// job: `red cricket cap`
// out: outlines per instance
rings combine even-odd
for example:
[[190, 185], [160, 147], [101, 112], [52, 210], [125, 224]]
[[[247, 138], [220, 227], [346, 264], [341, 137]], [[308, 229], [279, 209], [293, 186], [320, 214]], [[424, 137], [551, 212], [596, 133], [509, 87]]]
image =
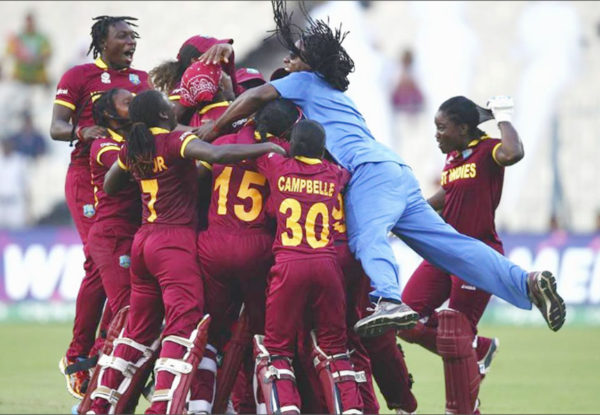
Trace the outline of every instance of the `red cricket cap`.
[[241, 83], [252, 80], [259, 80], [266, 84], [266, 82], [262, 74], [257, 69], [253, 68], [241, 68], [236, 71], [236, 79], [238, 83]]
[[289, 75], [289, 73], [285, 68], [281, 67], [274, 70], [270, 77], [270, 81], [274, 81], [275, 80], [280, 79], [288, 75]]
[[192, 107], [202, 102], [212, 101], [219, 89], [219, 84], [222, 71], [221, 65], [217, 64], [207, 64], [197, 61], [188, 67], [182, 76], [180, 88], [180, 103], [187, 107]]
[[233, 44], [233, 39], [218, 39], [211, 37], [203, 36], [199, 35], [195, 35], [186, 40], [182, 45], [179, 50], [177, 56], [177, 60], [181, 59], [180, 58], [181, 52], [186, 45], [190, 45], [197, 49], [201, 54], [206, 52], [210, 47], [216, 44], [225, 43]]

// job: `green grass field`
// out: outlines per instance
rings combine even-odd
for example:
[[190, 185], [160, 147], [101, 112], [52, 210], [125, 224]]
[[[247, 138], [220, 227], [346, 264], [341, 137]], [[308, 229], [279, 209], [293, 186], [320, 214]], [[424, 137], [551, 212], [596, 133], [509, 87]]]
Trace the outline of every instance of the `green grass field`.
[[[483, 326], [479, 332], [483, 335], [500, 337], [500, 348], [491, 370], [483, 384], [480, 395], [483, 413], [521, 414], [532, 413], [571, 413], [600, 413], [600, 330], [596, 327], [565, 327], [558, 333], [552, 333], [547, 328]], [[70, 326], [63, 324], [1, 324], [0, 328], [2, 335], [0, 354], [2, 371], [0, 378], [0, 413], [69, 413], [71, 407], [76, 401], [67, 394], [63, 377], [58, 373], [57, 364], [61, 354], [65, 351], [70, 334]], [[444, 391], [441, 359], [414, 345], [404, 345], [408, 365], [416, 381], [413, 387], [419, 403], [418, 414], [443, 413]], [[382, 413], [389, 413], [385, 404], [381, 399]], [[147, 405], [142, 397], [142, 405], [137, 409], [142, 412]]]

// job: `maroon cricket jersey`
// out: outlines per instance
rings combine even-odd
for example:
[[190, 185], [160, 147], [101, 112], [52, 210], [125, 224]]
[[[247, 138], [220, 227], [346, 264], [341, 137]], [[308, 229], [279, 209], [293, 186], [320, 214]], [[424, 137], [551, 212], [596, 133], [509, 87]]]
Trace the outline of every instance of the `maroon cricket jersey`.
[[122, 146], [125, 142], [124, 138], [109, 128], [110, 137], [97, 139], [92, 142], [90, 149], [90, 164], [92, 184], [94, 191], [94, 205], [96, 209], [95, 220], [97, 222], [104, 220], [123, 220], [132, 224], [139, 224], [141, 219], [141, 205], [139, 189], [137, 184], [132, 181], [124, 188], [113, 196], [107, 195], [103, 189], [104, 180], [106, 173], [118, 158], [119, 152]]
[[[208, 214], [208, 223], [209, 229], [228, 229], [233, 231], [256, 230], [267, 231], [267, 218], [265, 212], [265, 206], [269, 193], [269, 189], [266, 177], [259, 172], [254, 161], [243, 161], [227, 165], [215, 163], [211, 166], [203, 162], [204, 165], [212, 169], [212, 190], [210, 206]], [[223, 135], [213, 142], [214, 145], [233, 144], [252, 144], [256, 142], [253, 125], [247, 125], [236, 134]]]
[[[197, 178], [196, 166], [194, 160], [184, 158], [183, 154], [186, 146], [191, 141], [198, 138], [191, 132], [171, 131], [153, 126], [150, 130], [154, 136], [156, 149], [152, 174], [142, 179], [135, 172], [133, 175], [139, 186], [142, 197], [142, 224], [153, 223], [157, 224], [184, 225], [196, 226]], [[127, 144], [124, 144], [119, 152], [118, 163], [123, 170], [130, 170], [126, 163], [127, 157]]]
[[332, 233], [335, 244], [343, 244], [348, 242], [346, 223], [344, 207], [343, 195], [339, 192], [332, 214], [333, 221], [332, 228]]
[[169, 101], [175, 101], [179, 102], [181, 99], [181, 81], [178, 81], [175, 85], [175, 87], [167, 94]]
[[496, 232], [494, 220], [495, 212], [500, 200], [502, 191], [504, 174], [504, 167], [497, 163], [494, 154], [502, 141], [484, 136], [480, 139], [473, 140], [465, 150], [452, 152], [447, 155], [445, 167], [441, 175], [441, 184], [445, 192], [445, 201], [442, 213], [443, 218], [459, 232], [475, 238], [494, 246], [501, 246], [501, 242]]
[[221, 102], [213, 103], [206, 105], [199, 110], [195, 112], [190, 121], [189, 125], [195, 127], [201, 126], [203, 124], [209, 121], [215, 121], [226, 111], [230, 104], [228, 101], [223, 101]]
[[350, 176], [348, 172], [340, 167], [325, 160], [303, 157], [287, 158], [273, 152], [257, 159], [256, 163], [260, 172], [268, 179], [271, 202], [276, 214], [277, 230], [273, 250], [277, 262], [301, 259], [309, 255], [336, 257], [337, 253], [333, 245], [332, 226], [333, 222], [332, 213], [337, 201], [338, 195]]
[[[73, 112], [73, 122], [81, 107], [85, 105], [79, 116], [78, 127], [84, 127], [94, 125], [92, 110], [92, 95], [115, 88], [125, 89], [133, 93], [139, 93], [150, 88], [148, 81], [148, 74], [143, 71], [130, 68], [119, 70], [108, 68], [101, 58], [97, 58], [94, 63], [83, 64], [75, 66], [64, 73], [58, 84], [54, 103], [70, 108]], [[89, 144], [85, 144], [78, 140], [71, 155], [71, 162], [89, 165]]]

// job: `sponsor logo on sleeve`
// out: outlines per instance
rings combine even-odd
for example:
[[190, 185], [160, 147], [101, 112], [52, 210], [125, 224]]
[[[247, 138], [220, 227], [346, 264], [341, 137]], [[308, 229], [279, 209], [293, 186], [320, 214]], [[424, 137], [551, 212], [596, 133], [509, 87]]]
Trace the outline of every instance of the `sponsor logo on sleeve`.
[[191, 131], [187, 131], [185, 132], [179, 136], [180, 141], [184, 141], [187, 137], [193, 134]]
[[248, 121], [247, 118], [244, 118], [242, 119], [232, 123], [232, 127], [235, 129], [240, 127], [242, 126]]
[[56, 95], [58, 96], [59, 95], [67, 95], [68, 93], [68, 89], [57, 89]]

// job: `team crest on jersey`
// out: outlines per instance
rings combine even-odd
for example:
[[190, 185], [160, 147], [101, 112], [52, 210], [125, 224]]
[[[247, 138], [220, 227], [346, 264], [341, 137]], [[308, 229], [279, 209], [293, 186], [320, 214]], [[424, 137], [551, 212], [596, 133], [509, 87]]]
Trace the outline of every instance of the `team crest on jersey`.
[[467, 149], [463, 151], [462, 152], [462, 158], [465, 159], [466, 159], [472, 155], [473, 151], [472, 149]]
[[131, 260], [129, 255], [123, 255], [119, 257], [119, 265], [124, 268], [129, 268], [131, 263]]
[[141, 82], [139, 76], [136, 74], [129, 74], [129, 78], [130, 82], [134, 84], [135, 85], [139, 85]]
[[107, 84], [111, 83], [110, 74], [107, 72], [103, 72], [101, 75], [101, 82]]
[[90, 218], [94, 216], [95, 214], [95, 209], [93, 204], [87, 204], [83, 206], [83, 215], [88, 218]]

